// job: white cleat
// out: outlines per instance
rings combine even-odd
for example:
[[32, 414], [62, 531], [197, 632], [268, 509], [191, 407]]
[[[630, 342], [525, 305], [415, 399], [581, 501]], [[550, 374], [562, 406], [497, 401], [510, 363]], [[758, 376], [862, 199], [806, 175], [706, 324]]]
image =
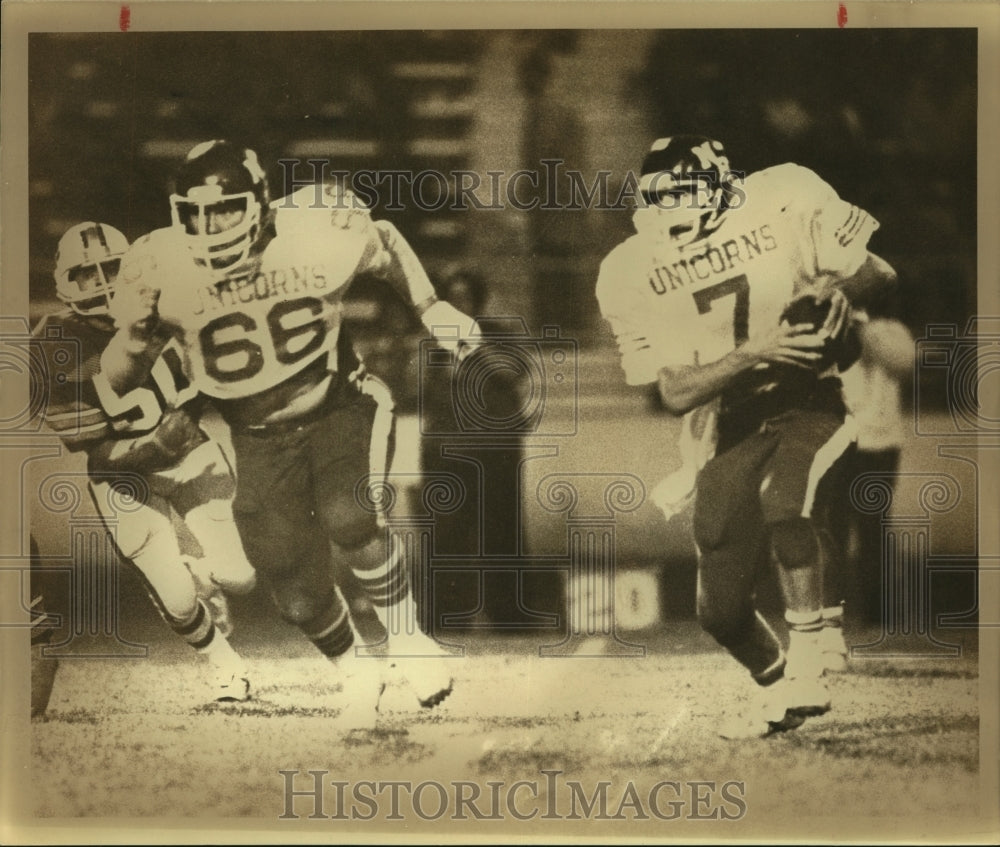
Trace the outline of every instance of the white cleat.
[[410, 635], [393, 637], [389, 643], [390, 662], [400, 682], [412, 691], [421, 707], [430, 709], [438, 705], [452, 693], [454, 685], [452, 670], [445, 653], [438, 643], [421, 631]]
[[789, 680], [783, 678], [769, 686], [759, 688], [751, 697], [751, 701], [743, 711], [723, 722], [719, 729], [719, 736], [729, 740], [744, 740], [758, 738], [765, 738], [776, 733], [796, 729], [803, 724], [807, 716], [800, 712], [794, 704], [796, 697], [790, 686]]
[[818, 640], [824, 674], [836, 674], [845, 673], [849, 666], [849, 649], [844, 638], [842, 628], [838, 626], [827, 626], [819, 632]]
[[385, 660], [379, 657], [362, 657], [349, 653], [333, 663], [337, 671], [340, 684], [340, 711], [335, 719], [336, 726], [345, 732], [375, 729], [378, 721], [380, 700], [385, 687]]
[[830, 692], [825, 680], [821, 677], [792, 677], [786, 679], [786, 705], [800, 715], [805, 717], [822, 715], [830, 711], [832, 702]]
[[250, 684], [243, 670], [235, 673], [222, 673], [216, 678], [215, 687], [215, 701], [220, 702], [244, 702], [250, 699]]

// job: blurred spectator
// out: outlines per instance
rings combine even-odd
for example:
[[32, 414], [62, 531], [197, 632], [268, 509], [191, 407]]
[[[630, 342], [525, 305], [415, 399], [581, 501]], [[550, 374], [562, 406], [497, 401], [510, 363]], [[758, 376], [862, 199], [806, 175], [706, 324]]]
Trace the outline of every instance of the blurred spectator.
[[[487, 357], [497, 354], [497, 348], [488, 343], [460, 363], [423, 369], [422, 465], [426, 473], [446, 472], [460, 477], [469, 495], [457, 511], [440, 517], [435, 524], [435, 551], [439, 554], [468, 558], [469, 569], [438, 570], [434, 581], [434, 611], [432, 622], [439, 636], [447, 636], [441, 625], [445, 615], [457, 616], [449, 628], [491, 628], [511, 632], [531, 622], [522, 609], [518, 571], [485, 567], [483, 557], [517, 557], [519, 552], [519, 469], [524, 456], [524, 437], [518, 430], [519, 413], [526, 394], [522, 374], [512, 370], [505, 358], [502, 366], [492, 367]], [[482, 315], [490, 292], [481, 274], [464, 267], [448, 276], [438, 285], [438, 294], [465, 313], [476, 317], [487, 339], [509, 332], [510, 320]], [[476, 397], [468, 399], [462, 374], [477, 374]], [[475, 415], [459, 414], [463, 402], [475, 402]], [[552, 597], [558, 596], [556, 587], [551, 585]]]

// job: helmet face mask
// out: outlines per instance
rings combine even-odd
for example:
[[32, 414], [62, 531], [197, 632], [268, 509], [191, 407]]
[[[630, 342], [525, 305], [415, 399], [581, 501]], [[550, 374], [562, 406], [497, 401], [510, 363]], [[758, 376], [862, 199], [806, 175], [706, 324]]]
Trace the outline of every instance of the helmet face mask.
[[266, 178], [253, 151], [237, 147], [225, 141], [211, 141], [199, 145], [191, 150], [175, 181], [175, 189], [170, 198], [173, 225], [183, 236], [197, 263], [212, 270], [225, 272], [240, 266], [249, 258], [262, 232], [262, 222], [269, 200]]
[[215, 199], [196, 198], [198, 193], [195, 189], [186, 196], [170, 195], [173, 225], [182, 229], [197, 262], [214, 270], [227, 270], [246, 261], [255, 243], [259, 231], [262, 211], [252, 191], [234, 195], [218, 194]]
[[116, 229], [105, 224], [88, 222], [76, 226], [67, 231], [60, 240], [56, 258], [55, 280], [57, 297], [75, 312], [87, 316], [104, 315], [108, 314], [122, 258], [129, 246], [126, 237]]

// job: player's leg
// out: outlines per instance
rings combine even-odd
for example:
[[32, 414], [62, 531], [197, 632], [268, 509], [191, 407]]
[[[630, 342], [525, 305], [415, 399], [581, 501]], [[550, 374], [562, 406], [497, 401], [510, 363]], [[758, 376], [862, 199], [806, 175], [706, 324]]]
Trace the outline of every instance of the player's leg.
[[213, 582], [229, 593], [244, 594], [252, 590], [256, 580], [256, 574], [247, 557], [235, 523], [232, 506], [236, 485], [234, 472], [218, 443], [212, 440], [201, 445], [186, 458], [181, 467], [184, 475], [171, 498], [171, 503], [183, 519], [203, 550], [206, 568]]
[[123, 559], [132, 563], [140, 573], [155, 607], [170, 628], [208, 662], [214, 674], [215, 700], [246, 700], [249, 695], [249, 675], [245, 663], [215, 626], [210, 611], [197, 594], [194, 578], [182, 560], [176, 534], [171, 521], [169, 504], [159, 495], [149, 494], [144, 501], [126, 510], [116, 510], [112, 515], [108, 510], [113, 501], [112, 484], [101, 481], [91, 481], [90, 490]]
[[225, 593], [246, 594], [256, 585], [256, 575], [246, 556], [232, 511], [232, 501], [235, 491], [235, 478], [229, 463], [217, 442], [208, 441], [198, 447], [176, 468], [169, 471], [174, 481], [168, 498], [201, 549], [201, 557], [189, 559], [188, 564], [195, 578], [199, 594], [209, 607], [217, 627], [228, 637], [231, 633], [232, 627]]
[[[819, 637], [826, 673], [841, 673], [848, 669], [849, 652], [844, 633], [845, 606], [849, 601], [849, 589], [855, 582], [850, 573], [852, 569], [848, 559], [849, 531], [849, 487], [853, 478], [857, 452], [853, 444], [836, 463], [829, 473], [825, 475], [818, 488], [812, 515], [813, 524], [817, 532], [820, 553], [823, 588], [822, 630]], [[850, 600], [853, 604], [856, 595], [852, 594]]]
[[699, 556], [697, 608], [700, 624], [746, 668], [757, 681], [765, 682], [781, 676], [784, 658], [779, 640], [754, 606], [753, 592], [765, 541], [757, 495], [759, 468], [774, 447], [766, 439], [754, 437], [711, 460], [699, 474], [694, 517], [694, 534]]
[[365, 502], [363, 481], [383, 475], [389, 462], [393, 432], [391, 401], [384, 386], [369, 377], [365, 387], [379, 398], [345, 388], [344, 403], [327, 417], [323, 426], [313, 429], [313, 456], [316, 468], [315, 481], [316, 506], [337, 556], [346, 562], [368, 596], [389, 638], [385, 650], [413, 690], [422, 706], [432, 707], [445, 698], [452, 689], [451, 668], [441, 659], [442, 650], [419, 626], [418, 610], [411, 589], [406, 551], [389, 541], [389, 535], [369, 503]]
[[748, 670], [754, 684], [748, 689], [749, 703], [736, 707], [736, 713], [721, 722], [718, 730], [723, 737], [735, 739], [757, 737], [798, 727], [803, 721], [784, 675], [786, 658], [779, 639], [754, 604], [754, 585], [767, 558], [767, 536], [760, 511], [759, 490], [762, 469], [775, 447], [773, 438], [760, 434], [750, 436], [710, 461], [699, 475], [695, 511], [694, 532], [699, 551], [698, 590], [698, 612], [701, 625]]
[[354, 641], [350, 624], [336, 595], [329, 560], [328, 540], [312, 508], [312, 470], [309, 466], [307, 431], [293, 430], [253, 434], [242, 432], [233, 433], [233, 443], [240, 471], [232, 511], [243, 548], [249, 561], [269, 593], [283, 619], [302, 630], [323, 654], [334, 659], [344, 653]]
[[834, 385], [822, 387], [807, 410], [789, 413], [771, 427], [779, 439], [778, 447], [770, 460], [766, 482], [761, 491], [761, 508], [770, 534], [771, 544], [786, 608], [786, 618], [789, 628], [789, 658], [786, 676], [801, 682], [815, 691], [815, 711], [823, 711], [830, 706], [823, 686], [810, 684], [824, 673], [822, 642], [824, 599], [822, 525], [813, 515], [817, 492], [822, 481], [853, 443], [853, 430], [849, 421], [845, 423], [843, 409]]
[[357, 657], [353, 649], [355, 638], [348, 609], [334, 583], [328, 535], [312, 509], [312, 476], [308, 451], [308, 427], [286, 433], [256, 434], [233, 432], [233, 442], [239, 473], [233, 511], [245, 552], [283, 619], [297, 627], [334, 666], [345, 689], [345, 701], [352, 708], [341, 713], [341, 722], [349, 728], [371, 725], [375, 720], [381, 685], [377, 663]]

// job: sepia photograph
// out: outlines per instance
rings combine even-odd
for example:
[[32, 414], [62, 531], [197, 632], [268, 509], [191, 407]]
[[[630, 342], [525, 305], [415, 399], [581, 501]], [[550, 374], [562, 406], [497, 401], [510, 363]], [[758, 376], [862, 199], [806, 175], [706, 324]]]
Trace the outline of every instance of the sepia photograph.
[[1000, 836], [1000, 525], [1000, 242], [1000, 7], [990, 3], [479, 3], [17, 2], [4, 3], [0, 346], [0, 668], [0, 842], [9, 843], [609, 842], [994, 843]]

